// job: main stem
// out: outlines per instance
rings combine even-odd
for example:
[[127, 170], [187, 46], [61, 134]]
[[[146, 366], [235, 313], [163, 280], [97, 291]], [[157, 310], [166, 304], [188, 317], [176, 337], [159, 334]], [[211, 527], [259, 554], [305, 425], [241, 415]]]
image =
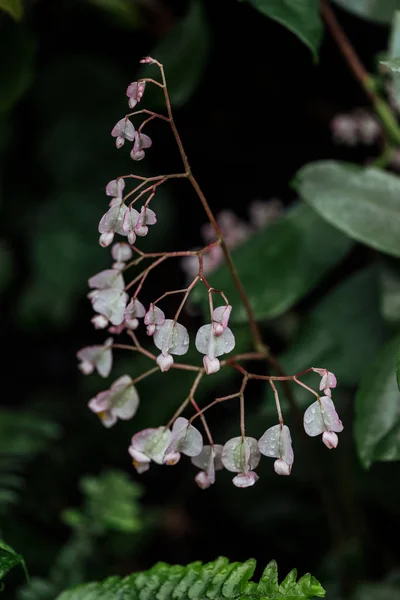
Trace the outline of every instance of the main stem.
[[330, 5], [328, 0], [321, 0], [321, 13], [328, 29], [346, 60], [349, 67], [371, 101], [391, 141], [396, 144], [400, 144], [400, 129], [398, 124], [389, 105], [376, 91], [373, 79], [370, 76], [361, 61], [349, 39], [336, 18], [335, 14]]
[[237, 269], [229, 249], [226, 244], [223, 234], [209, 205], [207, 200], [198, 183], [192, 174], [189, 162], [186, 154], [178, 131], [174, 121], [163, 66], [158, 62], [160, 69], [163, 83], [164, 93], [169, 122], [179, 150], [184, 166], [186, 175], [197, 194], [211, 224], [220, 243], [227, 265], [246, 312], [253, 339], [255, 350], [267, 355], [268, 351], [262, 340], [261, 334], [252, 309], [251, 305], [244, 287], [239, 276]]

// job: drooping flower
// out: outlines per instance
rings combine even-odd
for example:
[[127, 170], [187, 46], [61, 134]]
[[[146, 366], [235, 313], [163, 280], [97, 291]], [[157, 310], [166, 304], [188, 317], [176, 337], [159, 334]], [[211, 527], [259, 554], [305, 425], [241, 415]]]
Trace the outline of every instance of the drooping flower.
[[161, 371], [168, 371], [174, 361], [172, 355], [183, 355], [188, 351], [189, 343], [189, 337], [187, 329], [185, 327], [171, 319], [168, 319], [155, 330], [153, 338], [157, 348], [161, 350], [161, 354], [157, 358], [157, 363], [160, 367]]
[[[125, 181], [123, 178], [119, 178], [115, 180], [112, 180], [107, 184], [106, 189], [106, 194], [112, 197], [114, 201], [115, 199], [122, 200], [123, 192], [123, 191], [125, 187]], [[116, 202], [112, 202], [113, 205]]]
[[134, 82], [130, 83], [126, 91], [126, 96], [129, 98], [128, 103], [130, 108], [133, 109], [141, 99], [144, 93], [145, 88], [146, 84], [144, 81]]
[[131, 419], [136, 413], [139, 403], [139, 397], [135, 387], [133, 386], [131, 376], [125, 375], [116, 380], [108, 390], [101, 392], [95, 397], [90, 400], [88, 405], [90, 409], [99, 416], [104, 426], [108, 428], [114, 425], [118, 419], [125, 420]]
[[132, 149], [130, 153], [130, 157], [135, 161], [139, 161], [143, 159], [145, 155], [144, 149], [150, 148], [152, 144], [151, 138], [145, 134], [135, 131], [134, 136], [134, 144]]
[[147, 327], [147, 335], [152, 336], [158, 327], [165, 323], [165, 316], [164, 312], [152, 303], [149, 308], [144, 317], [144, 322]]
[[325, 445], [329, 448], [336, 448], [338, 441], [336, 434], [343, 430], [343, 425], [335, 409], [334, 403], [329, 396], [323, 396], [307, 408], [304, 415], [304, 428], [307, 434], [312, 437], [323, 434], [322, 439]]
[[131, 207], [125, 213], [124, 218], [122, 224], [122, 229], [125, 235], [127, 235], [129, 243], [133, 245], [136, 240], [136, 226], [138, 221], [139, 215], [138, 211]]
[[178, 417], [175, 421], [173, 425], [170, 442], [165, 452], [164, 462], [167, 464], [176, 464], [180, 457], [180, 453], [193, 457], [199, 455], [203, 447], [203, 439], [201, 434], [186, 418]]
[[137, 222], [135, 228], [135, 232], [139, 237], [143, 237], [147, 235], [148, 231], [148, 226], [156, 224], [157, 220], [155, 212], [146, 206], [142, 206], [140, 214], [138, 216]]
[[122, 227], [125, 214], [128, 208], [125, 204], [118, 200], [117, 202], [110, 207], [108, 211], [104, 214], [99, 223], [98, 230], [101, 234], [99, 242], [102, 247], [106, 247], [111, 244], [114, 238], [114, 234], [117, 233], [121, 235], [126, 235]]
[[323, 390], [325, 395], [331, 397], [331, 388], [335, 388], [337, 384], [337, 380], [334, 374], [326, 369], [316, 368], [312, 367], [312, 370], [320, 375], [321, 377], [319, 388], [320, 391]]
[[153, 461], [158, 464], [163, 464], [164, 455], [170, 441], [171, 435], [171, 431], [163, 426], [158, 428], [148, 428], [137, 433], [133, 436], [128, 450], [133, 460], [133, 465], [138, 473], [142, 473], [148, 470], [150, 466], [150, 462]]
[[212, 446], [208, 445], [203, 446], [203, 449], [200, 454], [191, 458], [191, 462], [200, 469], [195, 478], [196, 483], [201, 489], [205, 489], [211, 486], [215, 481], [215, 471], [223, 469], [221, 458], [223, 447], [224, 446], [216, 444]]
[[268, 457], [273, 457], [277, 458], [274, 464], [275, 472], [280, 475], [290, 475], [290, 474], [294, 460], [294, 455], [292, 447], [292, 442], [289, 429], [286, 425], [282, 426], [279, 424], [267, 429], [258, 442], [260, 453]]
[[138, 319], [144, 317], [146, 313], [145, 307], [143, 305], [137, 298], [132, 298], [125, 310], [124, 317], [125, 323], [128, 328], [134, 330], [140, 325]]
[[260, 459], [260, 453], [256, 439], [249, 437], [237, 437], [231, 439], [224, 445], [221, 458], [223, 464], [226, 469], [232, 472], [239, 473], [233, 479], [234, 485], [241, 488], [252, 486], [258, 480], [258, 476], [253, 470], [258, 466]]
[[101, 289], [91, 292], [91, 299], [93, 310], [109, 320], [112, 325], [120, 325], [124, 320], [124, 313], [128, 299], [128, 294], [122, 290], [115, 288], [109, 288], [105, 289]]
[[93, 325], [95, 329], [105, 329], [108, 325], [109, 323], [107, 318], [102, 315], [98, 314], [100, 315], [96, 315], [90, 320]]
[[131, 259], [133, 254], [130, 246], [126, 243], [122, 242], [117, 242], [112, 246], [111, 253], [112, 257], [116, 262], [113, 263], [112, 268], [118, 270], [122, 270], [125, 266], [125, 262]]
[[77, 357], [80, 362], [78, 367], [83, 374], [87, 375], [92, 373], [96, 369], [100, 376], [106, 377], [110, 374], [112, 366], [112, 350], [113, 338], [108, 338], [104, 343], [104, 345], [95, 345], [82, 348], [77, 353]]
[[134, 126], [129, 119], [126, 117], [117, 122], [111, 132], [112, 137], [116, 137], [116, 145], [117, 149], [121, 148], [124, 144], [126, 140], [130, 141], [134, 141], [135, 136], [136, 132]]
[[235, 348], [235, 338], [232, 332], [227, 326], [231, 310], [230, 306], [216, 308], [213, 312], [213, 323], [202, 326], [197, 333], [195, 341], [196, 349], [205, 355], [203, 359], [203, 363], [207, 374], [211, 374], [220, 370], [220, 363], [217, 357], [230, 352]]

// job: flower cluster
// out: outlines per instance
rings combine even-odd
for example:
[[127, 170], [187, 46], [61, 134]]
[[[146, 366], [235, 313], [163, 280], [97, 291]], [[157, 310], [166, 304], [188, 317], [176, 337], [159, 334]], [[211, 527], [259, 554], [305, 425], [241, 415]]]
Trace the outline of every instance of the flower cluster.
[[[291, 434], [283, 419], [275, 380], [291, 381], [307, 389], [317, 397], [304, 413], [304, 429], [309, 436], [322, 435], [322, 441], [330, 450], [338, 445], [337, 433], [344, 429], [333, 404], [331, 391], [337, 384], [334, 374], [323, 368], [308, 368], [303, 373], [313, 371], [319, 375], [321, 396], [298, 379], [302, 375], [278, 376], [249, 373], [241, 363], [247, 360], [268, 361], [268, 354], [262, 348], [261, 339], [249, 305], [247, 309], [255, 343], [256, 351], [220, 359], [235, 349], [235, 336], [229, 325], [233, 308], [223, 291], [212, 288], [205, 277], [206, 269], [224, 256], [230, 264], [229, 248], [239, 244], [255, 231], [255, 226], [246, 225], [228, 212], [220, 218], [221, 226], [215, 220], [201, 192], [199, 197], [210, 218], [210, 225], [203, 229], [206, 246], [200, 249], [171, 252], [144, 253], [135, 245], [137, 239], [147, 235], [150, 227], [157, 224], [156, 212], [150, 206], [160, 186], [172, 178], [186, 178], [198, 189], [198, 185], [192, 175], [176, 129], [172, 124], [172, 114], [162, 65], [148, 56], [142, 62], [157, 65], [161, 72], [162, 83], [147, 78], [129, 84], [126, 93], [131, 110], [141, 101], [149, 82], [162, 88], [166, 98], [167, 116], [143, 110], [128, 114], [115, 125], [111, 132], [119, 149], [128, 141], [133, 143], [129, 156], [135, 161], [142, 160], [152, 141], [143, 131], [144, 125], [155, 118], [169, 122], [180, 149], [185, 171], [179, 174], [148, 177], [133, 174], [117, 177], [106, 185], [105, 192], [110, 199], [108, 209], [99, 221], [100, 246], [111, 247], [112, 265], [89, 278], [89, 297], [94, 313], [92, 324], [97, 329], [107, 329], [110, 335], [102, 345], [87, 346], [77, 352], [78, 368], [86, 375], [96, 372], [106, 379], [111, 373], [114, 350], [128, 349], [141, 354], [153, 363], [151, 368], [134, 379], [125, 374], [89, 401], [88, 406], [107, 428], [114, 426], [118, 420], [131, 420], [139, 409], [139, 395], [135, 385], [158, 370], [165, 373], [172, 369], [190, 370], [196, 375], [187, 397], [167, 424], [142, 430], [133, 435], [128, 451], [138, 474], [147, 471], [152, 463], [171, 466], [177, 464], [183, 455], [189, 457], [193, 465], [199, 469], [194, 481], [204, 490], [215, 482], [217, 470], [225, 469], [234, 473], [233, 484], [240, 488], [251, 487], [259, 479], [256, 471], [262, 455], [275, 459], [274, 470], [279, 475], [290, 475], [294, 462]], [[264, 380], [272, 387], [276, 403], [278, 423], [268, 428], [258, 440], [246, 435], [244, 391], [252, 379]], [[150, 275], [168, 259], [183, 258], [190, 262], [191, 282], [183, 289], [169, 290], [146, 306], [140, 300], [142, 289]], [[193, 343], [202, 357], [202, 365], [175, 362], [175, 357], [186, 355], [190, 346], [189, 332], [180, 320], [191, 293], [197, 285], [205, 285], [209, 303], [209, 321], [199, 327]], [[220, 445], [214, 442], [204, 413], [216, 403], [237, 398], [240, 402], [240, 434]], [[199, 408], [195, 396], [203, 378], [214, 374], [223, 368], [235, 369], [243, 377], [240, 391], [215, 400], [203, 408]], [[159, 305], [165, 296], [184, 295], [175, 313], [167, 317]], [[253, 211], [259, 224], [272, 218], [270, 207], [258, 204]], [[208, 443], [204, 445], [203, 436], [192, 423], [196, 418], [202, 422]], [[139, 341], [141, 330], [146, 333], [145, 340], [151, 340], [157, 352], [153, 353], [150, 346]], [[137, 128], [130, 119], [139, 115], [147, 116]], [[188, 419], [182, 415], [190, 404], [195, 413]], [[124, 335], [129, 344], [113, 341], [119, 335]], [[135, 271], [133, 278], [127, 283], [127, 272]], [[126, 184], [133, 181], [137, 185], [126, 191]], [[114, 243], [115, 234], [125, 238]], [[142, 269], [144, 259], [152, 261]], [[214, 305], [216, 295], [220, 301]]]

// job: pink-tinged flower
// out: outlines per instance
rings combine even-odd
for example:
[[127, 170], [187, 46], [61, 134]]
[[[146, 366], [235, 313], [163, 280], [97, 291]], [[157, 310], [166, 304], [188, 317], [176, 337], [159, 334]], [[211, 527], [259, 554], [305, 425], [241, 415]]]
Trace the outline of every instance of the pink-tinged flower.
[[109, 323], [107, 318], [102, 315], [96, 315], [90, 320], [93, 325], [95, 329], [105, 329], [108, 325]]
[[136, 132], [134, 127], [130, 120], [126, 116], [116, 124], [112, 130], [111, 135], [116, 138], [116, 146], [119, 150], [125, 143], [125, 139], [129, 141], [134, 141], [135, 136]]
[[145, 155], [144, 149], [150, 148], [152, 144], [151, 138], [145, 134], [135, 131], [134, 138], [134, 144], [132, 149], [130, 153], [130, 157], [134, 160], [139, 161], [143, 159]]
[[124, 218], [122, 224], [122, 229], [125, 235], [127, 235], [129, 243], [133, 245], [136, 240], [136, 231], [135, 231], [139, 216], [139, 214], [137, 210], [131, 207], [125, 213]]
[[[175, 464], [180, 459], [176, 455], [181, 453], [191, 457], [199, 455], [203, 447], [203, 439], [200, 433], [186, 418], [178, 417], [175, 421], [172, 429], [170, 442], [165, 452], [166, 456], [164, 462], [167, 464]], [[171, 463], [171, 454], [176, 460], [176, 462]]]
[[145, 64], [155, 64], [157, 61], [149, 56], [146, 56], [140, 60], [140, 63]]
[[157, 357], [157, 363], [160, 367], [161, 371], [167, 371], [173, 363], [173, 357], [170, 355], [184, 355], [188, 351], [189, 343], [189, 337], [187, 329], [185, 327], [171, 319], [168, 319], [156, 329], [153, 337], [155, 346], [161, 350], [161, 354]]
[[213, 312], [213, 323], [201, 326], [197, 333], [195, 341], [196, 349], [205, 355], [203, 359], [203, 363], [207, 374], [211, 374], [220, 370], [220, 363], [217, 357], [230, 352], [235, 348], [235, 338], [231, 330], [224, 324], [228, 322], [231, 306], [217, 307]]
[[232, 310], [232, 306], [228, 305], [224, 305], [214, 309], [212, 317], [213, 333], [218, 336], [222, 334], [227, 327], [229, 322], [230, 315]]
[[166, 465], [171, 466], [176, 465], [179, 461], [181, 457], [180, 453], [176, 451], [171, 452], [167, 453], [164, 456], [163, 463]]
[[130, 83], [126, 91], [126, 94], [129, 99], [128, 103], [130, 108], [133, 109], [141, 99], [143, 95], [145, 88], [146, 83], [143, 81], [134, 82]]
[[267, 200], [262, 200], [256, 199], [251, 202], [249, 206], [249, 216], [251, 224], [257, 230], [261, 229], [269, 225], [282, 215], [284, 207], [280, 199], [274, 198]]
[[128, 295], [122, 290], [114, 288], [109, 288], [107, 289], [102, 289], [92, 292], [91, 299], [93, 310], [109, 320], [112, 325], [120, 325], [124, 320], [124, 314], [127, 302], [128, 302]]
[[127, 327], [132, 330], [136, 330], [139, 325], [138, 319], [144, 317], [146, 313], [145, 307], [143, 305], [137, 298], [132, 298], [125, 310], [124, 316], [124, 320]]
[[144, 322], [147, 327], [147, 335], [152, 336], [159, 327], [165, 323], [165, 315], [161, 309], [160, 309], [152, 303], [149, 308], [144, 317]]
[[[304, 416], [304, 427], [307, 434], [312, 437], [316, 436], [325, 432], [331, 433], [333, 432], [340, 433], [343, 429], [343, 425], [335, 409], [333, 402], [329, 396], [323, 396], [306, 409]], [[323, 436], [323, 442], [329, 447], [336, 447], [338, 442], [334, 436]]]
[[319, 388], [320, 391], [323, 390], [325, 395], [331, 397], [331, 388], [335, 388], [337, 384], [337, 380], [334, 374], [330, 372], [326, 369], [316, 368], [312, 368], [312, 370], [320, 375], [321, 377]]
[[77, 357], [80, 362], [78, 367], [83, 374], [87, 375], [92, 373], [96, 369], [100, 376], [107, 378], [111, 371], [113, 358], [112, 357], [112, 350], [113, 338], [110, 338], [105, 341], [104, 345], [97, 345], [85, 347], [81, 349], [77, 352]]
[[260, 459], [260, 453], [256, 439], [249, 437], [237, 437], [231, 439], [224, 445], [221, 458], [223, 466], [229, 471], [239, 473], [233, 480], [234, 485], [238, 487], [248, 487], [253, 485], [257, 481], [258, 477], [253, 470], [258, 466]]
[[112, 205], [109, 209], [103, 216], [99, 222], [98, 231], [102, 234], [99, 241], [101, 246], [106, 247], [112, 243], [115, 233], [122, 235], [126, 235], [122, 228], [122, 226], [125, 214], [128, 209], [127, 206], [118, 200], [118, 202]]
[[99, 416], [104, 426], [108, 428], [114, 425], [118, 419], [125, 420], [130, 420], [135, 414], [139, 405], [139, 397], [135, 387], [133, 386], [131, 376], [125, 375], [116, 380], [108, 390], [101, 392], [89, 401], [88, 405], [90, 409]]
[[148, 226], [156, 224], [157, 221], [156, 214], [154, 211], [145, 206], [142, 206], [140, 214], [139, 214], [135, 228], [135, 232], [139, 237], [143, 237], [147, 235], [148, 231]]
[[322, 436], [322, 440], [328, 449], [333, 449], [337, 447], [338, 443], [338, 436], [332, 431], [324, 431]]
[[197, 484], [201, 489], [205, 489], [211, 486], [215, 481], [215, 471], [223, 469], [221, 458], [223, 447], [224, 446], [215, 444], [217, 445], [211, 446], [207, 445], [203, 446], [203, 450], [198, 455], [191, 458], [192, 464], [202, 470], [196, 475], [195, 480]]
[[294, 460], [294, 455], [292, 447], [292, 442], [289, 429], [286, 425], [281, 426], [280, 423], [268, 429], [262, 436], [258, 442], [260, 453], [268, 457], [274, 457], [278, 459], [274, 464], [274, 469], [277, 474], [282, 475], [290, 475], [291, 470]]
[[122, 275], [117, 271], [113, 269], [108, 269], [100, 272], [91, 277], [88, 282], [90, 288], [101, 289], [106, 289], [113, 288], [123, 290], [125, 285]]
[[111, 180], [107, 185], [106, 188], [106, 194], [114, 199], [117, 199], [122, 201], [123, 192], [125, 187], [125, 181], [123, 178], [119, 178], [115, 180]]
[[125, 266], [125, 262], [131, 259], [133, 254], [130, 246], [126, 243], [122, 243], [118, 242], [113, 245], [111, 251], [112, 258], [117, 262], [113, 262], [112, 268], [115, 270], [122, 270]]
[[148, 428], [137, 433], [133, 436], [128, 450], [133, 460], [133, 464], [137, 472], [140, 473], [147, 471], [150, 466], [150, 462], [153, 461], [159, 465], [163, 464], [164, 455], [170, 441], [171, 435], [171, 431], [163, 426], [158, 428]]

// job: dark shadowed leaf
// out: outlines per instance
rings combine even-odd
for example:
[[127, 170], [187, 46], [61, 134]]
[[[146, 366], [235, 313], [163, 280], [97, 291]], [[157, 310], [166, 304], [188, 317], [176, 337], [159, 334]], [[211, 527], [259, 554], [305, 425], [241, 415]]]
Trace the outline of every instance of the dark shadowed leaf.
[[10, 21], [2, 23], [0, 39], [0, 56], [2, 56], [0, 74], [0, 111], [4, 111], [10, 109], [23, 95], [31, 84], [34, 74], [34, 45], [31, 35], [22, 25], [18, 25]]
[[317, 56], [323, 29], [320, 17], [319, 0], [248, 0], [252, 5], [265, 15], [277, 21], [291, 31], [305, 44], [310, 48], [314, 56]]
[[[277, 222], [257, 233], [233, 253], [235, 263], [257, 319], [268, 319], [282, 314], [300, 299], [336, 264], [344, 257], [351, 245], [350, 240], [320, 219], [316, 213], [304, 205], [298, 204]], [[247, 317], [227, 267], [223, 266], [209, 277], [210, 283], [223, 290], [234, 308], [232, 312], [232, 321], [245, 322]], [[201, 302], [204, 308], [204, 313], [208, 313], [208, 303], [207, 294], [203, 293], [201, 288], [196, 288], [194, 298], [197, 302]]]
[[13, 568], [19, 565], [22, 566], [26, 575], [26, 570], [24, 561], [22, 556], [17, 553], [7, 544], [4, 541], [0, 540], [0, 592], [2, 588], [2, 581], [6, 574]]
[[[186, 17], [180, 22], [151, 50], [150, 55], [164, 65], [171, 103], [175, 107], [183, 106], [189, 99], [200, 82], [207, 63], [210, 48], [209, 31], [208, 26], [202, 5], [199, 0], [192, 0]], [[164, 96], [162, 90], [153, 85], [148, 84], [145, 91], [146, 105], [158, 109], [165, 107]], [[160, 80], [158, 69], [155, 65], [145, 65], [139, 70], [138, 78], [148, 77]]]
[[295, 184], [298, 191], [304, 200], [324, 219], [352, 238], [380, 251], [396, 256], [400, 256], [400, 177], [375, 168], [358, 168], [353, 165], [331, 161], [319, 161], [305, 166], [297, 174]]
[[382, 460], [398, 460], [400, 456], [400, 393], [396, 381], [396, 362], [400, 347], [400, 336], [398, 335], [384, 346], [373, 363], [368, 366], [356, 397], [354, 430], [358, 453], [362, 464], [368, 468], [372, 462]]
[[23, 12], [23, 5], [22, 0], [0, 0], [0, 9], [6, 12], [14, 18], [14, 19], [18, 21], [22, 18]]

